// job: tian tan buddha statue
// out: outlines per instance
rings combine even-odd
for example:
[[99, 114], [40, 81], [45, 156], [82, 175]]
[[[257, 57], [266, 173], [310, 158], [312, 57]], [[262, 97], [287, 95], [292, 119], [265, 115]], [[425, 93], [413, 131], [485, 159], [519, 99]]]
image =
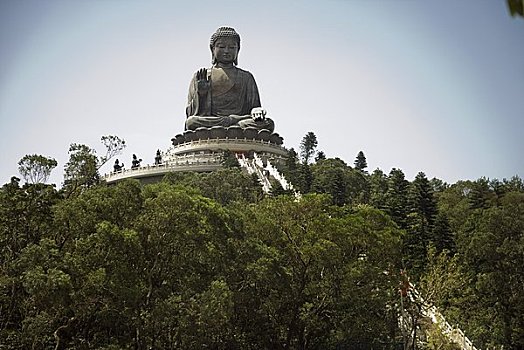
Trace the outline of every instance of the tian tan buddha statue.
[[228, 127], [236, 125], [242, 128], [253, 127], [260, 130], [266, 129], [273, 133], [274, 127], [273, 121], [265, 116], [266, 112], [262, 109], [257, 86], [254, 78], [250, 72], [237, 68], [237, 60], [240, 47], [240, 36], [232, 27], [220, 27], [210, 38], [210, 47], [212, 54], [212, 67], [199, 69], [193, 77], [189, 88], [188, 103], [186, 109], [187, 118], [185, 124], [185, 130], [194, 130], [200, 127], [210, 128], [214, 126]]

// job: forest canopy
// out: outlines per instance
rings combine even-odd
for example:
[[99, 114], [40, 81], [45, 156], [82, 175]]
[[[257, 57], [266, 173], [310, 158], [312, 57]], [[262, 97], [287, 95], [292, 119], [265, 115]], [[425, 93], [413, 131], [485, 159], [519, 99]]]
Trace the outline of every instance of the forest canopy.
[[[309, 142], [301, 160], [293, 149], [281, 171], [302, 194], [301, 200], [274, 184], [272, 194], [264, 194], [259, 183], [235, 166], [208, 174], [171, 173], [162, 182], [144, 186], [136, 180], [126, 180], [107, 186], [92, 166], [88, 172], [76, 171], [98, 162], [90, 149], [77, 144], [67, 168], [67, 181], [61, 189], [35, 181], [23, 184], [15, 177], [0, 188], [0, 341], [2, 348], [63, 349], [202, 349], [398, 349], [408, 345], [398, 320], [407, 300], [402, 298], [402, 284], [407, 274], [429, 304], [437, 306], [450, 322], [460, 326], [479, 348], [502, 346], [506, 349], [524, 348], [524, 183], [519, 177], [500, 181], [483, 178], [448, 184], [420, 173], [409, 182], [400, 169], [368, 172], [364, 153], [359, 151], [354, 168], [337, 158], [316, 157], [312, 163], [316, 142]], [[421, 336], [428, 348], [435, 348], [438, 337]]]

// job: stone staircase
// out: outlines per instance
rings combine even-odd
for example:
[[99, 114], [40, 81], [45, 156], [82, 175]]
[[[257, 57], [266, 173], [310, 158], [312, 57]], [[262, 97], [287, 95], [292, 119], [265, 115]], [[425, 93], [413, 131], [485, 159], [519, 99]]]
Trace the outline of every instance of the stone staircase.
[[265, 193], [269, 193], [271, 191], [272, 185], [269, 178], [274, 178], [281, 185], [284, 190], [289, 190], [294, 193], [295, 197], [300, 198], [300, 194], [294, 189], [291, 183], [290, 184], [271, 163], [268, 159], [265, 163], [255, 152], [252, 159], [247, 158], [242, 154], [237, 154], [236, 156], [240, 166], [248, 172], [248, 174], [256, 174], [262, 186]]
[[248, 174], [256, 174], [263, 188], [264, 193], [270, 193], [272, 186], [269, 180], [268, 176], [266, 176], [264, 167], [259, 166], [254, 159], [245, 158], [244, 154], [237, 154], [236, 156], [239, 163], [242, 168], [246, 170]]
[[[463, 350], [480, 350], [479, 348], [475, 347], [470, 339], [465, 334], [462, 330], [457, 327], [453, 327], [445, 318], [436, 306], [428, 304], [416, 289], [414, 284], [410, 283], [407, 297], [411, 303], [414, 303], [421, 306], [421, 312], [422, 316], [428, 319], [439, 328], [440, 332], [451, 342], [456, 344]], [[402, 312], [399, 321], [403, 330], [408, 327], [405, 308], [402, 305]]]

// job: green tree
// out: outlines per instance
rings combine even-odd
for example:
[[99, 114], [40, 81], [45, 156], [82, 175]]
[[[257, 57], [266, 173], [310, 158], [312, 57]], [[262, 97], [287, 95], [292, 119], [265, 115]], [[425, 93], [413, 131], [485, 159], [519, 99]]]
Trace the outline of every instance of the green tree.
[[445, 191], [448, 187], [449, 189], [449, 184], [448, 184], [440, 179], [436, 178], [432, 178], [430, 181], [430, 185], [432, 189], [435, 193], [439, 193]]
[[[521, 292], [524, 287], [524, 275], [521, 268], [521, 262], [524, 257], [523, 239], [524, 235], [524, 192], [509, 192], [504, 195], [497, 204], [485, 209], [479, 208], [474, 210], [458, 233], [457, 250], [462, 257], [464, 266], [473, 279], [470, 286], [470, 293], [463, 293], [461, 300], [454, 300], [450, 308], [452, 313], [460, 322], [467, 325], [466, 329], [482, 347], [502, 346], [513, 349], [521, 348], [524, 343], [524, 300]], [[490, 324], [490, 328], [486, 329], [486, 322]]]
[[[56, 220], [59, 230], [55, 239], [56, 244], [63, 253], [65, 270], [69, 274], [72, 287], [70, 298], [57, 319], [56, 327], [68, 327], [69, 337], [63, 336], [61, 341], [69, 348], [77, 348], [88, 342], [93, 349], [111, 345], [122, 348], [137, 342], [132, 333], [141, 319], [137, 317], [141, 312], [143, 297], [146, 293], [143, 280], [144, 268], [143, 252], [140, 246], [139, 233], [133, 229], [137, 217], [142, 210], [143, 202], [142, 190], [138, 181], [126, 180], [114, 186], [100, 186], [88, 189], [78, 196], [67, 198], [56, 207]], [[72, 315], [75, 322], [69, 322]]]
[[[430, 242], [434, 240], [433, 233], [435, 226], [435, 219], [437, 212], [437, 205], [433, 195], [433, 191], [429, 181], [423, 172], [419, 172], [410, 186], [408, 194], [408, 202], [409, 208], [407, 234], [404, 241], [404, 248], [407, 267], [411, 268], [412, 275], [417, 276], [422, 272], [427, 260], [427, 250]], [[445, 243], [439, 242], [440, 245]]]
[[105, 155], [98, 159], [99, 168], [105, 164], [111, 159], [115, 156], [121, 153], [126, 146], [125, 141], [117, 136], [113, 135], [107, 135], [101, 137], [101, 142], [105, 148]]
[[524, 182], [521, 178], [517, 176], [513, 176], [511, 179], [507, 180], [508, 179], [503, 179], [503, 185], [505, 189], [505, 192], [524, 192]]
[[438, 252], [433, 246], [428, 251], [428, 262], [427, 267], [421, 277], [418, 289], [427, 306], [433, 306], [444, 307], [448, 304], [450, 300], [454, 300], [458, 294], [457, 292], [469, 287], [471, 281], [460, 260], [458, 255], [450, 256], [445, 252]]
[[429, 232], [433, 227], [437, 211], [437, 207], [433, 192], [432, 186], [426, 176], [423, 172], [419, 172], [416, 176], [410, 187], [408, 198], [408, 203], [410, 207], [410, 211], [418, 213], [423, 217]]
[[288, 156], [282, 171], [285, 177], [293, 186], [297, 190], [301, 193], [310, 193], [313, 181], [313, 177], [312, 170], [310, 164], [302, 163], [299, 162], [298, 155], [292, 147], [288, 152]]
[[320, 162], [318, 161], [325, 160], [326, 158], [326, 156], [324, 152], [322, 151], [318, 151], [315, 157], [315, 162]]
[[317, 163], [312, 166], [313, 183], [312, 184], [312, 191], [316, 193], [321, 193], [330, 194], [333, 204], [340, 206], [347, 204], [349, 201], [347, 185], [347, 172], [350, 170], [346, 163], [337, 158], [335, 159], [327, 159]]
[[441, 192], [437, 194], [438, 212], [441, 213], [445, 217], [449, 224], [451, 232], [458, 232], [463, 225], [464, 225], [472, 210], [469, 203], [468, 196], [471, 186], [471, 181], [459, 181]]
[[[177, 348], [190, 348], [217, 347], [227, 339], [227, 334], [231, 331], [226, 321], [221, 322], [221, 312], [227, 318], [228, 307], [222, 310], [217, 307], [219, 303], [228, 301], [228, 287], [219, 281], [231, 263], [235, 253], [229, 248], [228, 243], [235, 235], [232, 229], [235, 225], [231, 223], [227, 212], [217, 203], [179, 187], [164, 182], [144, 188], [145, 207], [138, 219], [136, 227], [144, 254], [144, 263], [142, 278], [145, 291], [143, 295], [142, 323], [137, 324], [144, 347], [165, 348], [169, 346]], [[172, 314], [161, 317], [165, 303], [168, 299]], [[171, 317], [174, 313], [177, 317]]]
[[512, 17], [518, 15], [522, 17], [524, 17], [524, 0], [507, 0], [507, 2], [508, 8]]
[[448, 219], [442, 212], [438, 212], [435, 218], [434, 226], [433, 231], [431, 235], [431, 242], [435, 247], [438, 253], [444, 252], [448, 252], [448, 254], [453, 254], [456, 252], [454, 234], [451, 229]]
[[460, 349], [461, 347], [454, 343], [450, 342], [449, 335], [444, 333], [440, 328], [444, 326], [442, 319], [438, 315], [436, 320], [439, 324], [428, 321], [423, 310], [431, 309], [436, 306], [440, 308], [434, 311], [443, 310], [449, 300], [455, 298], [458, 291], [468, 287], [470, 280], [461, 265], [458, 256], [451, 257], [445, 252], [438, 254], [433, 246], [430, 246], [428, 250], [428, 262], [417, 284], [417, 291], [421, 297], [420, 299], [403, 298], [403, 304], [406, 311], [403, 316], [407, 314], [411, 323], [405, 338], [405, 344], [410, 344], [409, 348], [417, 348], [417, 334], [425, 333], [425, 348], [432, 349]]
[[318, 143], [316, 135], [312, 132], [310, 130], [303, 138], [300, 144], [300, 153], [302, 161], [302, 163], [307, 165], [314, 154], [316, 150]]
[[85, 145], [77, 144], [71, 144], [69, 150], [69, 159], [64, 168], [64, 188], [67, 193], [71, 194], [83, 188], [88, 188], [97, 184], [100, 182], [100, 178], [98, 160], [96, 155], [96, 151]]
[[354, 162], [354, 168], [358, 170], [364, 172], [367, 167], [367, 161], [363, 151], [359, 151]]
[[353, 169], [349, 169], [346, 173], [347, 183], [347, 190], [349, 203], [353, 205], [360, 204], [368, 204], [370, 199], [370, 192], [369, 175], [365, 172], [358, 170]]
[[299, 169], [299, 162], [298, 155], [294, 148], [289, 148], [285, 162], [281, 170], [287, 180], [297, 189], [302, 181]]
[[[35, 331], [36, 323], [45, 328], [52, 327], [48, 321], [53, 319], [53, 315], [33, 312], [32, 296], [27, 290], [27, 282], [38, 283], [40, 276], [39, 270], [34, 270], [34, 266], [29, 266], [32, 270], [26, 269], [23, 260], [35, 246], [42, 240], [53, 236], [56, 228], [53, 222], [53, 207], [61, 199], [54, 186], [40, 183], [19, 185], [20, 179], [13, 177], [9, 183], [0, 188], [0, 342], [8, 348], [25, 348], [38, 347], [39, 343], [36, 339]], [[54, 286], [53, 280], [49, 280], [50, 286]], [[52, 273], [59, 279], [57, 275], [53, 269]], [[46, 335], [52, 335], [52, 330]]]
[[470, 183], [470, 187], [468, 193], [468, 197], [471, 209], [485, 209], [489, 207], [496, 202], [496, 195], [490, 187], [490, 180], [484, 177]]
[[304, 193], [309, 193], [311, 190], [314, 178], [313, 177], [312, 168], [311, 170], [311, 165], [309, 164], [304, 163], [299, 165], [300, 173], [300, 177], [301, 181], [297, 187], [298, 187], [299, 192]]
[[388, 182], [387, 177], [381, 169], [377, 169], [369, 176], [370, 200], [370, 205], [374, 206], [375, 208], [382, 209], [386, 208], [386, 196], [388, 189]]
[[101, 136], [101, 141], [106, 149], [105, 156], [97, 157], [95, 150], [86, 145], [74, 143], [70, 145], [69, 152], [69, 160], [64, 167], [64, 191], [68, 196], [78, 193], [87, 188], [91, 187], [100, 183], [100, 178], [99, 169], [113, 157], [121, 153], [126, 146], [125, 141], [116, 136]]
[[407, 226], [408, 204], [408, 189], [409, 183], [405, 178], [404, 173], [399, 169], [393, 168], [390, 172], [387, 179], [388, 185], [388, 189], [385, 195], [385, 210], [397, 224], [401, 228], [405, 229]]
[[204, 196], [212, 199], [223, 205], [228, 205], [235, 201], [250, 202], [255, 202], [259, 200], [263, 197], [262, 187], [259, 182], [258, 178], [255, 173], [253, 177], [246, 174], [239, 168], [228, 168], [219, 170], [209, 173], [200, 174], [190, 173], [173, 173], [166, 176], [165, 181], [174, 184], [191, 187], [198, 190]]
[[199, 188], [204, 196], [213, 199], [222, 205], [226, 205], [236, 201], [255, 202], [261, 199], [263, 195], [262, 188], [257, 177], [247, 175], [238, 169], [226, 169], [213, 172], [202, 176], [200, 183], [196, 184], [196, 187]]
[[290, 197], [280, 197], [262, 202], [257, 205], [239, 209], [238, 215], [243, 218], [245, 238], [239, 242], [243, 246], [234, 250], [240, 252], [238, 269], [229, 285], [238, 292], [235, 298], [239, 325], [245, 332], [244, 336], [263, 348], [297, 348], [304, 349], [344, 347], [357, 344], [366, 349], [384, 344], [393, 344], [397, 328], [396, 312], [392, 310], [396, 301], [398, 280], [394, 274], [383, 272], [394, 270], [399, 266], [399, 241], [400, 233], [383, 213], [369, 207], [358, 208], [354, 214], [345, 214], [336, 207], [331, 207], [329, 198], [317, 195], [306, 195], [299, 202]]
[[226, 168], [238, 168], [241, 166], [240, 165], [234, 153], [229, 150], [225, 150], [222, 155], [221, 162], [222, 166]]
[[298, 155], [294, 149], [295, 148], [290, 148], [288, 151], [287, 157], [286, 158], [285, 167], [288, 172], [293, 172], [297, 167], [298, 162], [299, 164]]
[[0, 225], [3, 243], [0, 248], [6, 249], [6, 253], [13, 254], [14, 257], [25, 247], [30, 243], [35, 243], [42, 237], [44, 237], [53, 232], [52, 213], [54, 205], [58, 202], [59, 196], [54, 186], [39, 183], [20, 186], [18, 178], [13, 177], [9, 183], [3, 186], [0, 190]]
[[33, 184], [40, 183], [46, 183], [52, 171], [58, 164], [56, 160], [52, 158], [40, 155], [34, 154], [32, 155], [26, 155], [18, 162], [19, 168], [19, 172], [24, 180], [25, 181]]

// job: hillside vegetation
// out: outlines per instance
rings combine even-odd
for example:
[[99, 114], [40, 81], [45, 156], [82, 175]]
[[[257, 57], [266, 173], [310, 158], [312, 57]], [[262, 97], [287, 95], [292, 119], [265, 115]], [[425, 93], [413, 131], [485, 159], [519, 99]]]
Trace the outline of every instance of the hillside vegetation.
[[[419, 173], [413, 181], [407, 181], [401, 169], [393, 169], [387, 174], [378, 169], [369, 174], [363, 152], [351, 167], [339, 159], [331, 159], [305, 152], [306, 162], [292, 150], [287, 163], [281, 170], [302, 194], [300, 201], [276, 185], [272, 194], [264, 195], [258, 182], [234, 167], [207, 174], [171, 173], [160, 183], [143, 186], [133, 179], [110, 186], [101, 181], [95, 165], [82, 172], [83, 161], [67, 163], [68, 179], [61, 189], [41, 183], [23, 183], [15, 177], [0, 189], [0, 349], [371, 349], [403, 349], [405, 338], [398, 325], [403, 283], [408, 275], [427, 301], [437, 306], [451, 322], [460, 326], [478, 347], [524, 348], [524, 185], [521, 179], [461, 181], [451, 185]], [[436, 338], [426, 340], [427, 348], [452, 348]]]

